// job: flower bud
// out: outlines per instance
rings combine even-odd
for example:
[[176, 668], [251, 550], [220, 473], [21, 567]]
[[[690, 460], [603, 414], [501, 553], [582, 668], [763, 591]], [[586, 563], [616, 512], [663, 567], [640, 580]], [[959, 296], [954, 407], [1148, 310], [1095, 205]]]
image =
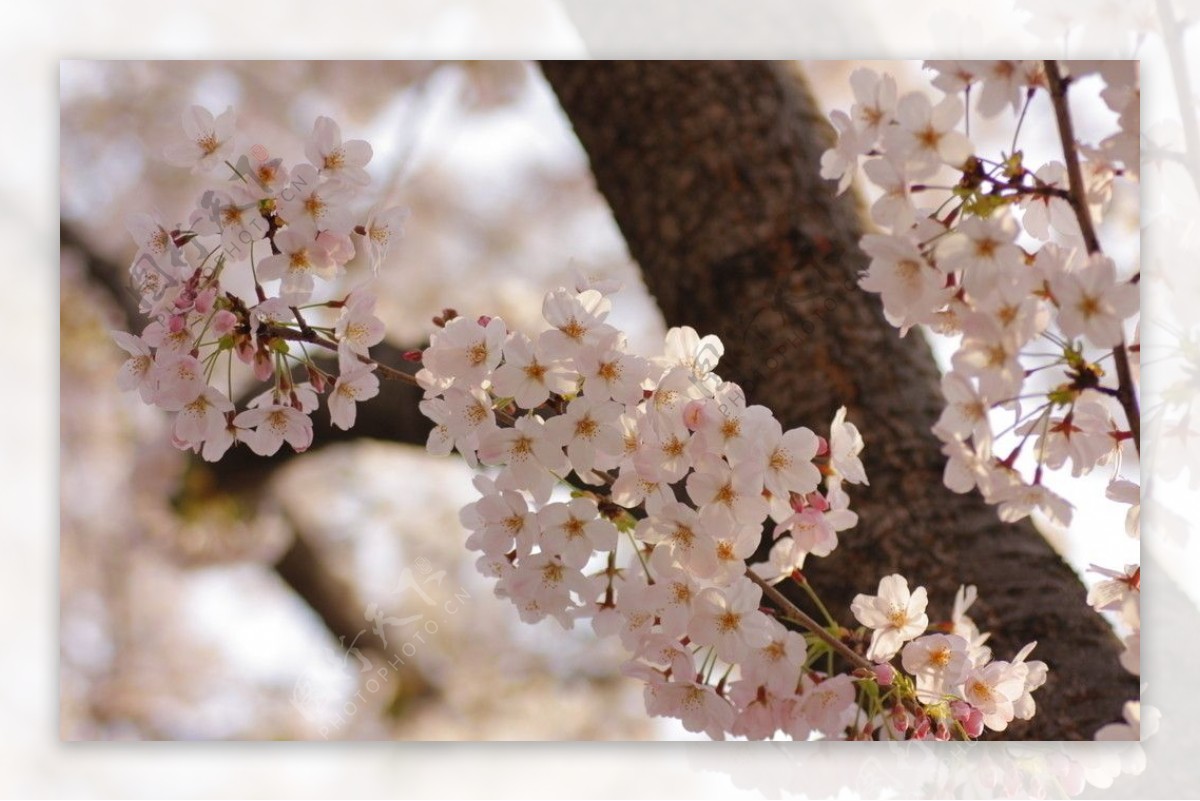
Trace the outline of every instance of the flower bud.
[[255, 352], [253, 362], [253, 371], [256, 378], [261, 381], [268, 381], [272, 376], [274, 372], [273, 360], [265, 350], [261, 349]]
[[705, 418], [705, 405], [703, 401], [699, 400], [691, 400], [685, 407], [683, 413], [683, 420], [686, 427], [691, 431], [697, 431]]
[[230, 332], [237, 322], [237, 317], [231, 312], [227, 310], [220, 310], [214, 315], [212, 325], [214, 333], [218, 336], [222, 336]]

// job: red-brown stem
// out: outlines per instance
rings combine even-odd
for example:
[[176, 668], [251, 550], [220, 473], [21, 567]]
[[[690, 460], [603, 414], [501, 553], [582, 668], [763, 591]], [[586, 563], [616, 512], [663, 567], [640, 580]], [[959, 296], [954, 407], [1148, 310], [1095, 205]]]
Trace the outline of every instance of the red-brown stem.
[[762, 589], [763, 593], [783, 610], [788, 617], [795, 620], [822, 640], [854, 666], [870, 670], [874, 668], [871, 662], [855, 652], [795, 605], [773, 586], [765, 581], [751, 570], [747, 570], [745, 575]]

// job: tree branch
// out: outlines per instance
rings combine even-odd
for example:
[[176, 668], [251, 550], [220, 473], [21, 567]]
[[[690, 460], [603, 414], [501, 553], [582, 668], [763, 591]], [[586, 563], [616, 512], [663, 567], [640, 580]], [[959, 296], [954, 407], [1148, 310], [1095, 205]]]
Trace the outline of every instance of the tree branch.
[[[1068, 81], [1062, 77], [1057, 61], [1045, 60], [1044, 65], [1067, 169], [1070, 190], [1069, 200], [1078, 222], [1089, 254], [1099, 253], [1101, 249], [1091, 216], [1081, 169], [1078, 148], [1074, 134], [1067, 96]], [[1113, 351], [1118, 380], [1116, 398], [1124, 410], [1136, 450], [1140, 456], [1140, 411], [1125, 344], [1121, 343]]]

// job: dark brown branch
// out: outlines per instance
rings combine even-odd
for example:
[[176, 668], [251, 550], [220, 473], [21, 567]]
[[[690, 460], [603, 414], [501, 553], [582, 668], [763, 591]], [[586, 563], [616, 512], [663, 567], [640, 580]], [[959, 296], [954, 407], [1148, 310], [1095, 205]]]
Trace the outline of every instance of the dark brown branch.
[[[1089, 209], [1076, 140], [1074, 135], [1067, 94], [1069, 83], [1063, 77], [1056, 61], [1048, 60], [1044, 63], [1069, 179], [1070, 194], [1069, 201], [1075, 213], [1089, 254], [1097, 253], [1101, 250]], [[1127, 353], [1126, 347], [1123, 342], [1113, 350], [1118, 379], [1116, 397], [1125, 413], [1135, 447], [1140, 456], [1140, 410]]]
[[[792, 67], [764, 62], [550, 62], [542, 66], [590, 159], [593, 173], [669, 325], [686, 325], [720, 336], [727, 349], [717, 372], [741, 384], [749, 401], [771, 407], [785, 427], [805, 425], [824, 430], [840, 404], [864, 433], [870, 486], [849, 488], [861, 520], [829, 559], [814, 560], [804, 574], [845, 625], [852, 626], [848, 605], [857, 592], [873, 592], [880, 578], [895, 571], [930, 589], [931, 617], [946, 616], [959, 583], [978, 585], [981, 599], [971, 613], [980, 627], [992, 631], [996, 654], [1003, 659], [1031, 640], [1040, 641], [1034, 656], [1051, 665], [1050, 681], [1037, 695], [1039, 714], [1029, 723], [1016, 723], [1005, 736], [1035, 739], [1087, 739], [1099, 725], [1120, 718], [1123, 702], [1138, 695], [1137, 680], [1121, 672], [1116, 660], [1122, 648], [1107, 623], [1084, 603], [1085, 591], [1079, 579], [1028, 521], [1006, 526], [977, 494], [955, 495], [941, 485], [945, 461], [930, 430], [943, 406], [938, 372], [928, 346], [917, 333], [901, 339], [883, 317], [878, 300], [857, 288], [857, 275], [867, 264], [858, 244], [860, 210], [853, 195], [835, 197], [833, 185], [819, 178], [819, 158], [832, 143], [832, 132]], [[808, 599], [790, 594], [789, 599], [804, 609]]]

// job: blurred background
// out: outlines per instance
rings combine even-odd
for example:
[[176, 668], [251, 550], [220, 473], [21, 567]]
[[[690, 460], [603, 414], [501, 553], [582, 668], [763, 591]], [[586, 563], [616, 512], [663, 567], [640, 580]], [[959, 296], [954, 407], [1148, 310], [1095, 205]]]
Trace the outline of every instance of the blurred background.
[[[598, 641], [586, 625], [565, 633], [552, 619], [530, 628], [475, 570], [456, 512], [474, 497], [470, 470], [457, 459], [431, 459], [419, 447], [363, 441], [320, 449], [274, 472], [253, 506], [208, 491], [186, 455], [170, 446], [168, 416], [117, 390], [115, 374], [124, 358], [107, 331], [129, 328], [126, 271], [135, 251], [123, 221], [129, 212], [151, 211], [170, 221], [185, 219], [208, 182], [159, 158], [190, 104], [236, 111], [243, 150], [259, 143], [291, 165], [303, 159], [303, 142], [319, 114], [337, 120], [345, 138], [365, 138], [375, 148], [362, 210], [380, 201], [409, 209], [406, 234], [379, 273], [380, 313], [396, 348], [420, 347], [440, 309], [502, 316], [513, 328], [536, 331], [544, 292], [571, 283], [574, 268], [622, 281], [612, 319], [646, 355], [660, 352], [664, 325], [591, 178], [585, 155], [535, 65], [522, 62], [203, 62], [67, 61], [61, 66], [61, 366], [60, 733], [63, 739], [672, 739], [690, 736], [675, 724], [645, 717], [639, 685], [620, 676], [621, 651], [615, 641]], [[1137, 560], [1137, 545], [1123, 535], [1123, 508], [1103, 500], [1103, 480], [1056, 485], [1080, 506], [1072, 532], [1045, 530], [1082, 573], [1090, 561], [1116, 567]], [[804, 64], [824, 109], [850, 107], [848, 73], [863, 65], [895, 74], [902, 90], [923, 86], [919, 62], [842, 62]], [[1128, 272], [1137, 266], [1137, 186], [1120, 185], [1101, 237]], [[1022, 133], [1028, 164], [1040, 164], [1059, 155], [1047, 108], [1033, 106]], [[1099, 83], [1078, 93], [1080, 137], [1095, 142], [1110, 132], [1114, 118], [1098, 100]], [[984, 149], [1007, 149], [1014, 121], [1004, 114], [990, 130], [973, 118], [972, 137]], [[345, 279], [347, 290], [370, 273], [353, 262]]]

